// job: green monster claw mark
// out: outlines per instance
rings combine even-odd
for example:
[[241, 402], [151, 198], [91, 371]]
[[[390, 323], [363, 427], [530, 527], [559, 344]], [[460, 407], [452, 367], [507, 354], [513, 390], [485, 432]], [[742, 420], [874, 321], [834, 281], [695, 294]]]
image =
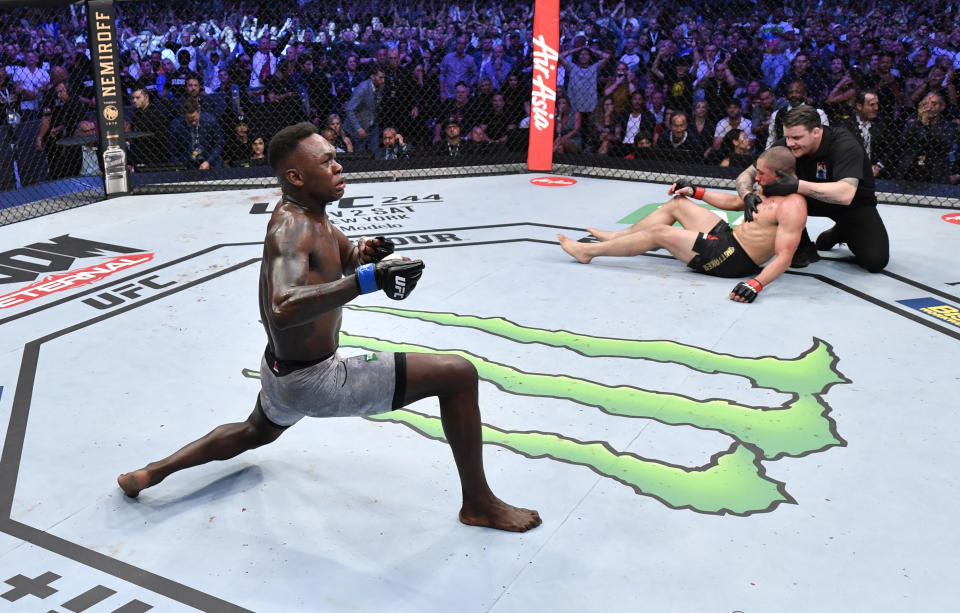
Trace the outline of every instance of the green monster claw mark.
[[506, 365], [497, 363], [461, 350], [440, 350], [425, 346], [399, 343], [341, 332], [340, 341], [343, 346], [359, 347], [369, 351], [415, 352], [460, 355], [477, 367], [480, 378], [492, 383], [504, 391], [520, 395], [560, 398], [599, 408], [613, 415], [648, 418], [672, 425], [690, 425], [704, 429], [721, 431], [744, 443], [751, 443], [762, 449], [767, 459], [775, 459], [784, 455], [798, 456], [843, 443], [833, 432], [833, 421], [823, 418], [824, 409], [812, 395], [799, 396], [782, 408], [760, 409], [739, 405], [723, 400], [698, 401], [681, 395], [649, 391], [629, 386], [610, 386], [569, 376], [527, 373]]
[[[499, 445], [532, 458], [549, 458], [588, 467], [600, 475], [614, 479], [631, 487], [638, 493], [657, 498], [672, 508], [691, 509], [704, 513], [744, 515], [771, 510], [782, 502], [795, 502], [785, 491], [783, 484], [766, 476], [756, 454], [744, 445], [735, 442], [728, 450], [715, 455], [707, 467], [691, 469], [671, 465], [612, 450], [606, 442], [585, 443], [556, 434], [539, 432], [510, 432], [484, 424], [482, 437], [486, 443]], [[440, 418], [403, 409], [369, 417], [376, 421], [401, 423], [430, 438], [444, 440]]]
[[[483, 424], [484, 442], [499, 445], [530, 458], [548, 458], [582, 466], [632, 487], [638, 493], [656, 498], [671, 507], [706, 513], [743, 515], [771, 511], [783, 502], [794, 503], [783, 483], [767, 478], [762, 462], [786, 456], [802, 456], [847, 444], [839, 435], [823, 396], [833, 384], [850, 383], [835, 366], [839, 360], [828, 343], [815, 338], [811, 348], [796, 358], [786, 359], [769, 356], [753, 358], [728, 355], [669, 341], [647, 341], [589, 336], [562, 330], [548, 330], [525, 327], [500, 317], [490, 318], [380, 307], [349, 305], [350, 309], [425, 321], [440, 325], [470, 328], [513, 341], [564, 348], [589, 357], [619, 357], [678, 364], [703, 373], [721, 373], [745, 377], [755, 386], [789, 394], [791, 400], [778, 407], [745, 406], [721, 399], [701, 401], [680, 395], [624, 386], [612, 386], [568, 376], [530, 373], [460, 350], [448, 350], [341, 333], [340, 344], [370, 351], [398, 351], [460, 355], [472, 363], [482, 378], [512, 394], [566, 399], [620, 416], [651, 419], [670, 425], [685, 425], [721, 432], [735, 439], [730, 448], [713, 456], [707, 465], [694, 468], [679, 467], [614, 450], [605, 442], [583, 442], [549, 432], [507, 431]], [[439, 418], [402, 409], [367, 419], [403, 424], [428, 437], [444, 441]], [[259, 372], [244, 369], [244, 377], [259, 378]]]
[[837, 359], [826, 342], [815, 338], [811, 349], [792, 360], [773, 357], [745, 358], [718, 353], [670, 341], [644, 341], [590, 336], [561, 330], [553, 331], [520, 326], [504, 318], [484, 318], [445, 313], [406, 310], [386, 307], [367, 307], [352, 305], [348, 309], [382, 313], [444, 325], [471, 328], [521, 343], [537, 343], [554, 347], [566, 348], [589, 357], [614, 357], [637, 358], [666, 363], [677, 363], [708, 374], [721, 373], [742, 376], [751, 380], [756, 387], [767, 388], [786, 393], [807, 394], [823, 393], [833, 384], [850, 382], [835, 369]]

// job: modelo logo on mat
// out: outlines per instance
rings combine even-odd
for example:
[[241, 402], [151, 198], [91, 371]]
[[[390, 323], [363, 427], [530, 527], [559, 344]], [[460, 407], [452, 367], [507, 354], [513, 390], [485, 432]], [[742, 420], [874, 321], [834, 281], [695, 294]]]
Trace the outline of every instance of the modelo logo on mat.
[[945, 221], [956, 224], [960, 225], [960, 212], [955, 213], [951, 213], [943, 215], [942, 218]]
[[[54, 293], [82, 285], [91, 284], [117, 272], [152, 260], [155, 255], [140, 249], [110, 244], [65, 235], [49, 239], [50, 243], [36, 243], [0, 253], [0, 284], [33, 282], [20, 289], [0, 296], [0, 308], [9, 308]], [[109, 252], [134, 255], [123, 255], [77, 270], [70, 270], [78, 258], [104, 258]]]
[[554, 177], [544, 176], [531, 179], [530, 183], [542, 186], [569, 186], [574, 185], [578, 182], [574, 179], [566, 177]]

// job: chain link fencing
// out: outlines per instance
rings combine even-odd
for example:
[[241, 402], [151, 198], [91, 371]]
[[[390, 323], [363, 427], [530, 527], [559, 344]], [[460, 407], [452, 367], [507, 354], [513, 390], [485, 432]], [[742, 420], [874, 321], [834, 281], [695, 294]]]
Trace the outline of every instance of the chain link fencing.
[[82, 4], [66, 4], [45, 6], [5, 6], [0, 14], [0, 30], [3, 44], [0, 50], [0, 199], [0, 225], [102, 200], [104, 192], [99, 165], [96, 111], [92, 67], [88, 54], [88, 36], [85, 12]]
[[[118, 0], [115, 4], [132, 194], [276, 186], [265, 152], [271, 136], [284, 125], [309, 120], [332, 142], [351, 182], [525, 171], [530, 104], [532, 4], [502, 5], [494, 2], [257, 0], [166, 1]], [[871, 152], [881, 202], [958, 207], [958, 78], [960, 31], [955, 25], [958, 3], [913, 2], [910, 10], [889, 2], [842, 3], [826, 0], [782, 5], [769, 2], [562, 2], [554, 172], [667, 183], [683, 175], [710, 186], [733, 188], [733, 180], [775, 137], [785, 108], [807, 103], [821, 110], [826, 123], [851, 129]], [[4, 117], [0, 126], [0, 224], [105, 198], [95, 149], [99, 143], [86, 122], [95, 112], [84, 3], [45, 2], [3, 10]], [[36, 84], [34, 97], [16, 88], [16, 82]], [[33, 77], [31, 54], [49, 78]]]

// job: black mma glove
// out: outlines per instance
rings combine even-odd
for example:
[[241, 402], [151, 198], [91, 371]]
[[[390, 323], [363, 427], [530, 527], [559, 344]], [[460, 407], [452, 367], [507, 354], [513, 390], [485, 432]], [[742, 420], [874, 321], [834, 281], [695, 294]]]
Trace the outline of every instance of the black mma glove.
[[358, 263], [360, 263], [360, 256], [365, 255], [364, 246], [371, 245], [373, 249], [373, 254], [368, 257], [363, 263], [378, 262], [382, 261], [385, 257], [394, 253], [395, 245], [391, 240], [382, 236], [378, 236], [372, 239], [368, 237], [363, 237], [357, 241], [358, 257]]
[[762, 284], [754, 278], [738, 283], [734, 288], [731, 293], [743, 299], [748, 303], [752, 303], [762, 289]]
[[690, 188], [692, 197], [698, 199], [702, 199], [705, 191], [705, 188], [698, 186], [686, 179], [679, 179], [675, 181], [674, 194], [685, 188]]
[[744, 219], [748, 222], [753, 220], [754, 213], [758, 212], [758, 206], [763, 200], [755, 194], [751, 193], [743, 196], [744, 208]]
[[781, 171], [777, 170], [778, 180], [762, 186], [762, 191], [765, 196], [784, 196], [798, 192], [799, 186], [799, 182], [797, 178], [793, 176], [787, 175]]
[[409, 260], [397, 258], [384, 260], [373, 264], [365, 264], [357, 268], [355, 278], [361, 294], [370, 293], [382, 289], [390, 299], [403, 300], [413, 291], [422, 275], [424, 264], [422, 260]]

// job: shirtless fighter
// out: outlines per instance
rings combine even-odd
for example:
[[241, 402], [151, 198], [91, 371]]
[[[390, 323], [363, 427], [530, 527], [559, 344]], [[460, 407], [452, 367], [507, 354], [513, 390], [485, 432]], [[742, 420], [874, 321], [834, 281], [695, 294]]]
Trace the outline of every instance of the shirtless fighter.
[[281, 129], [269, 142], [269, 161], [280, 182], [283, 194], [268, 223], [260, 274], [259, 305], [268, 340], [261, 365], [261, 389], [253, 411], [244, 422], [224, 424], [166, 458], [117, 477], [124, 494], [133, 497], [177, 471], [216, 460], [225, 460], [274, 441], [287, 429], [305, 416], [322, 417], [384, 413], [434, 395], [439, 399], [442, 426], [453, 454], [462, 487], [462, 506], [458, 516], [463, 523], [512, 531], [526, 531], [542, 523], [537, 512], [511, 506], [498, 499], [488, 486], [483, 469], [477, 369], [466, 359], [453, 355], [384, 352], [345, 358], [337, 353], [343, 305], [364, 293], [382, 290], [392, 299], [404, 299], [413, 291], [425, 267], [422, 261], [392, 256], [392, 244], [384, 237], [352, 243], [329, 219], [325, 207], [343, 196], [345, 184], [333, 146], [318, 134], [312, 123], [301, 123]]
[[[601, 242], [582, 244], [559, 233], [560, 246], [584, 265], [597, 256], [634, 256], [662, 246], [694, 271], [709, 275], [730, 278], [753, 276], [736, 285], [729, 295], [730, 299], [739, 302], [753, 302], [759, 292], [788, 268], [801, 237], [806, 220], [806, 200], [797, 194], [764, 197], [748, 193], [743, 200], [737, 195], [709, 191], [680, 179], [667, 192], [674, 197], [663, 206], [630, 227], [619, 231], [603, 231], [592, 228], [586, 229]], [[774, 147], [762, 153], [757, 160], [757, 182], [761, 185], [778, 180], [777, 171], [794, 176], [795, 157], [787, 147]], [[691, 196], [720, 209], [745, 211], [744, 222], [733, 228], [711, 211], [698, 205], [685, 196]], [[677, 221], [682, 227], [674, 227]]]

